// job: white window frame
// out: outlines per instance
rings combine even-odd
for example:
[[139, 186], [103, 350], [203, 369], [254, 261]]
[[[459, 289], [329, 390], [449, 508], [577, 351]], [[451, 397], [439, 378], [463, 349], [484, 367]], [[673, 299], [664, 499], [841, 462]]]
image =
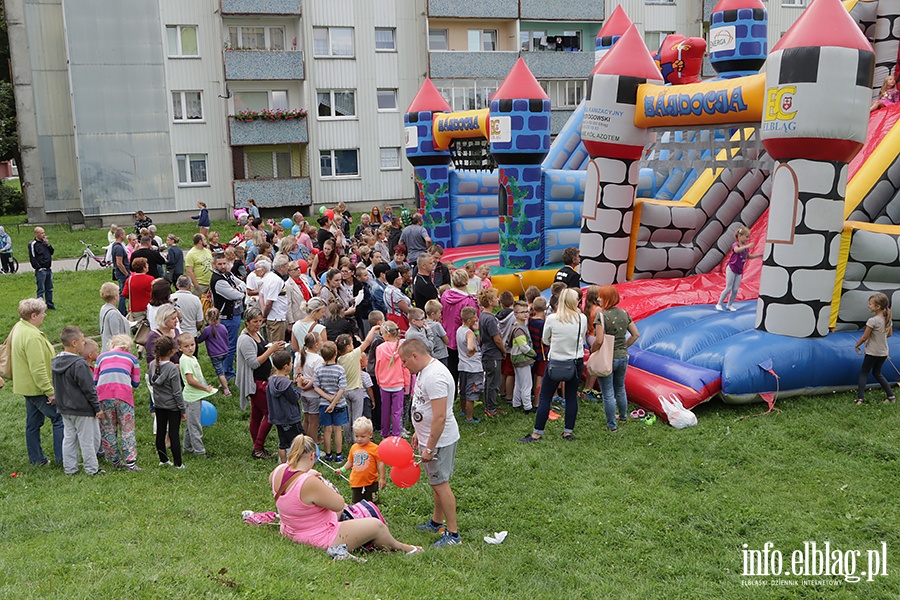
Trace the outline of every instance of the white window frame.
[[[251, 176], [250, 169], [250, 160], [249, 155], [254, 154], [260, 155], [265, 154], [271, 155], [273, 171], [274, 176], [270, 179], [287, 179], [294, 178], [293, 167], [293, 149], [289, 147], [286, 153], [284, 150], [278, 151], [261, 151], [245, 150], [244, 155], [244, 172], [248, 179], [262, 179], [264, 178]], [[284, 154], [288, 154], [290, 158], [290, 173], [286, 176], [281, 176], [278, 172], [277, 154]]]
[[[188, 154], [176, 154], [176, 159], [175, 163], [176, 169], [176, 179], [178, 182], [178, 187], [210, 187], [209, 174], [209, 169], [208, 154], [202, 153], [190, 153]], [[191, 162], [198, 159], [198, 157], [202, 157], [205, 165], [206, 181], [191, 181]], [[178, 164], [183, 160], [185, 164], [185, 175], [188, 181], [182, 181], [180, 175]]]
[[[262, 28], [264, 31], [264, 49], [254, 49], [254, 50], [277, 51], [283, 51], [287, 49], [287, 34], [286, 27], [282, 25], [228, 25], [228, 43], [232, 46], [231, 35], [231, 28], [237, 29], [236, 35], [237, 45], [231, 49], [240, 50], [243, 46], [243, 29], [248, 29], [252, 28], [257, 29]], [[272, 49], [271, 29], [280, 29], [282, 33], [282, 49]]]
[[[375, 30], [376, 39], [375, 42], [375, 52], [397, 52], [396, 35], [396, 28], [376, 27]], [[379, 48], [377, 36], [379, 31], [385, 31], [390, 32], [391, 36], [391, 47], [387, 48]]]
[[455, 80], [435, 80], [434, 84], [454, 111], [474, 110], [488, 108], [490, 104], [490, 97], [500, 86], [503, 80], [485, 80], [457, 79]]
[[781, 6], [787, 8], [802, 8], [806, 7], [808, 3], [807, 0], [781, 0]]
[[[584, 97], [586, 89], [586, 81], [583, 79], [552, 79], [538, 81], [547, 93], [551, 101], [551, 109], [575, 109]], [[573, 103], [569, 103], [569, 91], [573, 91], [576, 95]]]
[[[383, 171], [391, 171], [402, 170], [401, 147], [380, 147], [379, 159], [380, 169]], [[385, 166], [385, 159], [384, 152], [387, 150], [392, 151], [396, 151], [396, 159], [397, 157], [396, 165]]]
[[[467, 50], [470, 52], [490, 52], [499, 51], [499, 30], [495, 29], [469, 29], [467, 32]], [[479, 36], [478, 49], [474, 51], [471, 47], [470, 40], [472, 32], [478, 32]], [[492, 35], [492, 42], [495, 47], [491, 50], [486, 50], [484, 47], [485, 40], [484, 38], [485, 34]]]
[[[346, 149], [337, 149], [327, 150], [321, 149], [319, 157], [319, 166], [320, 178], [324, 180], [349, 179], [356, 179], [360, 178], [359, 167], [359, 148], [348, 148]], [[356, 152], [357, 162], [357, 173], [353, 174], [348, 174], [336, 175], [336, 163], [335, 152]], [[329, 154], [331, 162], [331, 175], [325, 175], [322, 171], [321, 161], [323, 157], [323, 154]]]
[[[327, 58], [350, 59], [355, 58], [355, 39], [353, 27], [313, 27], [313, 56], [316, 58]], [[335, 30], [350, 30], [351, 52], [349, 55], [335, 54], [332, 39], [332, 32]], [[326, 32], [326, 39], [328, 50], [328, 54], [316, 54], [315, 43], [315, 34], [317, 30]]]
[[[167, 53], [168, 58], [184, 58], [195, 59], [201, 57], [200, 48], [199, 25], [166, 25]], [[197, 54], [193, 55], [189, 55], [183, 54], [182, 43], [182, 32], [186, 29], [194, 29], [197, 42]], [[176, 32], [176, 49], [177, 53], [172, 53], [172, 49], [168, 47], [169, 42], [168, 37], [168, 31], [173, 28]]]
[[[428, 37], [429, 51], [436, 52], [442, 52], [450, 50], [449, 45], [449, 28], [428, 28]], [[431, 47], [431, 38], [432, 33], [436, 34], [441, 33], [444, 39], [446, 47], [442, 49], [436, 49]]]
[[[263, 93], [267, 94], [267, 110], [276, 110], [280, 109], [285, 111], [290, 110], [290, 97], [289, 90], [284, 89], [280, 90], [266, 90], [262, 89], [256, 90], [237, 90], [233, 92], [234, 96], [238, 94], [259, 93], [259, 94]], [[277, 92], [285, 92], [285, 100], [284, 107], [275, 107], [275, 105], [273, 94]], [[232, 100], [232, 107], [234, 112], [236, 113], [242, 110], [254, 110], [252, 109], [238, 109], [235, 104], [235, 100]]]
[[[358, 114], [356, 100], [356, 89], [316, 89], [316, 107], [315, 112], [318, 120], [324, 120], [328, 121], [333, 120], [358, 120]], [[338, 116], [334, 114], [335, 98], [335, 93], [347, 93], [345, 92], [353, 93], [353, 114], [345, 116]], [[318, 109], [319, 105], [318, 98], [318, 94], [329, 93], [331, 102], [332, 114], [331, 116], [321, 116]]]
[[[205, 112], [203, 94], [203, 90], [175, 90], [171, 92], [172, 96], [173, 122], [181, 124], [188, 123], [205, 123]], [[191, 119], [186, 116], [187, 113], [186, 108], [187, 104], [185, 95], [190, 93], [197, 93], [200, 97], [200, 113], [201, 115], [199, 119]], [[180, 98], [182, 110], [182, 118], [179, 119], [175, 113], [175, 96], [176, 94], [180, 95]]]
[[[394, 88], [378, 88], [376, 94], [376, 103], [377, 111], [381, 113], [388, 112], [398, 112], [399, 110], [398, 89]], [[379, 99], [383, 93], [384, 95], [391, 94], [394, 101], [394, 106], [390, 108], [381, 108], [379, 105]]]
[[645, 0], [645, 4], [652, 5], [660, 5], [658, 4], [667, 5], [675, 5], [677, 0]]
[[[656, 53], [667, 36], [675, 33], [671, 31], [655, 30], [646, 30], [644, 34], [644, 41], [652, 55], [653, 54]], [[658, 34], [658, 42], [654, 45], [650, 44], [647, 37], [650, 34]]]

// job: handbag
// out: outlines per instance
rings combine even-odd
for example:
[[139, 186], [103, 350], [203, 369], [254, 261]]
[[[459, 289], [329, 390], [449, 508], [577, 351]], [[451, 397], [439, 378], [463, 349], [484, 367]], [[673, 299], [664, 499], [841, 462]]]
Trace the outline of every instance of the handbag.
[[591, 353], [586, 365], [588, 374], [594, 377], [607, 377], [612, 373], [615, 336], [611, 335], [605, 333], [605, 319], [603, 313], [600, 313], [601, 321], [600, 321], [603, 331], [601, 345], [596, 352]]
[[[550, 379], [555, 382], [563, 382], [568, 381], [575, 377], [576, 373], [576, 361], [580, 359], [550, 359], [547, 366], [547, 374]], [[583, 350], [583, 342], [580, 335], [581, 326], [580, 315], [578, 317], [578, 331], [576, 339], [577, 346]]]
[[12, 379], [11, 348], [11, 338], [14, 327], [10, 331], [6, 339], [0, 346], [0, 379]]
[[391, 305], [392, 311], [387, 314], [387, 319], [397, 324], [401, 332], [405, 333], [409, 328], [409, 323], [408, 318], [404, 315], [395, 313], [396, 309], [393, 293], [391, 296]]

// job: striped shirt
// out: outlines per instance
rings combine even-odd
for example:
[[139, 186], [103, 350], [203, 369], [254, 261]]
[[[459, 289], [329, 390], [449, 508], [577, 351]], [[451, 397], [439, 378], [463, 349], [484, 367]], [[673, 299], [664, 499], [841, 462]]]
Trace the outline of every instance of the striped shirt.
[[[347, 389], [347, 383], [346, 374], [344, 368], [336, 364], [326, 364], [316, 369], [314, 376], [314, 386], [321, 389], [327, 394], [332, 396], [338, 393], [338, 390]], [[343, 394], [336, 407], [345, 407], [347, 403]], [[320, 406], [326, 406], [331, 403], [320, 396]]]
[[140, 385], [140, 371], [138, 359], [131, 354], [120, 350], [111, 350], [100, 355], [97, 359], [94, 371], [94, 379], [99, 400], [116, 399], [126, 402], [129, 406], [134, 406], [133, 394], [132, 390]]

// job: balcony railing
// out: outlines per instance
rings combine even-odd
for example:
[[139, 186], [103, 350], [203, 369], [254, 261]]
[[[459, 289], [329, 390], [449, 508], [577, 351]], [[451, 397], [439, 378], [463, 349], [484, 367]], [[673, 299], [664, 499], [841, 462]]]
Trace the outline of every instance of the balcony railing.
[[225, 50], [225, 74], [227, 80], [303, 80], [305, 76], [303, 55], [302, 51], [229, 50]]
[[454, 52], [429, 52], [430, 77], [436, 79], [469, 78], [502, 79], [506, 77], [520, 54], [536, 78], [587, 78], [594, 66], [594, 51], [570, 52], [492, 52]]
[[221, 0], [221, 11], [223, 15], [301, 15], [301, 4], [300, 0]]
[[488, 2], [481, 0], [429, 0], [428, 5], [429, 18], [441, 17], [492, 18], [519, 19], [519, 0], [492, 0]]
[[311, 191], [311, 183], [308, 177], [302, 178], [233, 180], [235, 207], [248, 207], [248, 199], [254, 199], [258, 207], [274, 208], [285, 206], [297, 206], [308, 205], [312, 204]]
[[520, 0], [521, 19], [532, 20], [562, 20], [591, 21], [604, 19], [604, 2], [585, 2], [581, 0]]
[[247, 122], [238, 120], [231, 116], [229, 123], [231, 146], [291, 144], [308, 144], [308, 130], [306, 117], [298, 119], [269, 121], [260, 119]]
[[222, 15], [300, 15], [300, 0], [222, 0]]

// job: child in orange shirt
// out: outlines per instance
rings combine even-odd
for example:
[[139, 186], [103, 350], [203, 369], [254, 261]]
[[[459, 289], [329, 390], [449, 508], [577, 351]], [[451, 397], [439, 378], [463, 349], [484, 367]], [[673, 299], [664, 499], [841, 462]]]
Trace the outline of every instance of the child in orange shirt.
[[351, 448], [346, 464], [339, 469], [335, 469], [335, 473], [346, 473], [349, 469], [350, 473], [349, 479], [352, 492], [352, 504], [364, 499], [374, 503], [378, 502], [377, 494], [379, 489], [383, 489], [386, 481], [386, 473], [385, 464], [378, 458], [378, 446], [372, 441], [373, 433], [373, 425], [370, 419], [363, 417], [359, 417], [353, 423], [353, 430], [355, 443]]

